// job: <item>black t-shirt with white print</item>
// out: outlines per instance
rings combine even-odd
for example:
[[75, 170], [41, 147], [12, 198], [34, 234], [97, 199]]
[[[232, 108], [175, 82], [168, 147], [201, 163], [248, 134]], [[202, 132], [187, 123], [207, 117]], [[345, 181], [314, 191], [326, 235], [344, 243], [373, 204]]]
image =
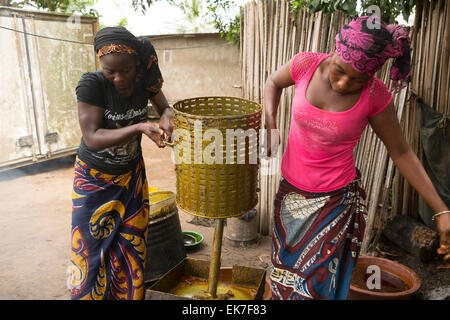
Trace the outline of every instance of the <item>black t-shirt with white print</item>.
[[[94, 72], [89, 72], [84, 74], [79, 81], [76, 90], [77, 100], [104, 109], [102, 128], [107, 129], [116, 129], [127, 126], [146, 121], [148, 113], [148, 100], [156, 94], [145, 90], [139, 82], [135, 82], [133, 93], [127, 97], [120, 96], [112, 84], [106, 79], [101, 70]], [[134, 169], [142, 158], [141, 141], [142, 136], [140, 133], [138, 136], [122, 144], [96, 151], [88, 149], [82, 137], [78, 152], [78, 157], [90, 166], [104, 173], [113, 174], [122, 174]]]

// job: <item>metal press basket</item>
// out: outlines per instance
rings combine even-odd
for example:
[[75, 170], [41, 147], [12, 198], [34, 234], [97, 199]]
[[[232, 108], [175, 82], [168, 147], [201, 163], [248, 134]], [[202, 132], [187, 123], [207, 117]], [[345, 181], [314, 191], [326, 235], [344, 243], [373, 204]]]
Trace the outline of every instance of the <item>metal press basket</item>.
[[[239, 216], [244, 214], [256, 206], [258, 200], [257, 193], [258, 169], [258, 160], [259, 137], [259, 131], [261, 124], [261, 105], [252, 101], [233, 97], [200, 97], [180, 101], [174, 104], [174, 132], [179, 134], [178, 138], [174, 138], [175, 152], [178, 156], [176, 164], [177, 189], [176, 200], [178, 206], [183, 210], [193, 215], [208, 218], [226, 218]], [[214, 163], [209, 162], [202, 155], [213, 155]], [[245, 133], [238, 138], [230, 132]], [[222, 139], [217, 137], [220, 131]], [[207, 136], [212, 132], [214, 137]], [[215, 148], [212, 147], [211, 143], [215, 143]]]

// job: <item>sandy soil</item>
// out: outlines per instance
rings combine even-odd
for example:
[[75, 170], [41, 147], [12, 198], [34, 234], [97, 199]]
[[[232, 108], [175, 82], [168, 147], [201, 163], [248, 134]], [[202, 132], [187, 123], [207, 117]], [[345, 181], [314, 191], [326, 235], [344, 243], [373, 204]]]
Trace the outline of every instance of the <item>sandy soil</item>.
[[[66, 300], [70, 298], [66, 283], [68, 277], [67, 270], [70, 264], [71, 204], [71, 197], [74, 157], [66, 157], [0, 173], [0, 192], [1, 196], [0, 227], [0, 299]], [[450, 295], [450, 269], [439, 269], [440, 262], [434, 261], [428, 264], [424, 264], [408, 254], [388, 244], [383, 244], [384, 251], [393, 254], [387, 257], [406, 265], [418, 273], [422, 280], [422, 288], [416, 296], [417, 299], [443, 299]], [[159, 149], [147, 139], [143, 139], [143, 150], [149, 182], [149, 186], [162, 190], [175, 191], [176, 178], [169, 148]], [[224, 238], [222, 249], [222, 266], [239, 265], [260, 268], [267, 268], [270, 260], [270, 237], [260, 236], [257, 243], [246, 247], [235, 248]], [[214, 227], [192, 223], [195, 218], [181, 211], [179, 213], [182, 229], [201, 232], [205, 238], [204, 244], [193, 251], [188, 251], [188, 257], [209, 260], [212, 247]]]

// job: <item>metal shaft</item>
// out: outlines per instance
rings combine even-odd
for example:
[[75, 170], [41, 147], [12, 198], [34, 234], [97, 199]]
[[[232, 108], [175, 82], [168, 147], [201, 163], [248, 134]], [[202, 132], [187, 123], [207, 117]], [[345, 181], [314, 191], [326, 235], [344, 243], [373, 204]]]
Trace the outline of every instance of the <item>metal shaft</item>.
[[208, 284], [208, 291], [212, 297], [217, 298], [217, 287], [218, 281], [221, 262], [220, 263], [221, 257], [221, 250], [223, 234], [224, 224], [224, 219], [218, 219], [216, 224], [213, 242], [213, 250], [212, 250], [210, 266]]

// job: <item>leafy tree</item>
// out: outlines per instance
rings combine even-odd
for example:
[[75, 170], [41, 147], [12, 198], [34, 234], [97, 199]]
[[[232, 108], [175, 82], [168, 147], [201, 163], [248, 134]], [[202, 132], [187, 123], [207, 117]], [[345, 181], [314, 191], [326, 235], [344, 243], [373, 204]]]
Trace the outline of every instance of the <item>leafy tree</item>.
[[[147, 10], [157, 1], [165, 1], [170, 4], [177, 6], [184, 11], [188, 20], [192, 22], [202, 20], [205, 25], [210, 23], [230, 41], [236, 44], [239, 43], [240, 29], [240, 22], [239, 15], [230, 17], [229, 12], [237, 12], [237, 6], [236, 1], [232, 0], [129, 0], [131, 5], [135, 10], [139, 10], [145, 14]], [[375, 5], [380, 9], [381, 19], [387, 23], [396, 23], [397, 17], [402, 16], [407, 22], [410, 15], [414, 10], [415, 6], [415, 0], [360, 0], [362, 12], [357, 12], [357, 1], [353, 0], [290, 0], [291, 11], [295, 13], [300, 9], [305, 9], [314, 12], [321, 11], [329, 13], [339, 10], [343, 11], [354, 18], [362, 13], [370, 14], [373, 12], [367, 12], [371, 5]], [[78, 13], [95, 16], [99, 16], [98, 12], [92, 8], [97, 0], [0, 0], [0, 5], [23, 7], [26, 5], [31, 5], [38, 9], [45, 9], [52, 11], [70, 13]], [[201, 7], [206, 8], [206, 13], [200, 12]], [[126, 21], [124, 20], [119, 23], [126, 26]]]
[[361, 6], [363, 10], [365, 10], [372, 5], [375, 5], [379, 7], [381, 12], [381, 19], [386, 23], [398, 23], [397, 17], [402, 16], [405, 21], [408, 21], [411, 14], [414, 10], [415, 6], [415, 0], [403, 0], [399, 1], [393, 0], [377, 0], [379, 1], [371, 0], [361, 0]]
[[296, 13], [299, 9], [308, 10], [314, 12], [323, 11], [321, 12], [329, 13], [340, 10], [345, 12], [351, 16], [357, 16], [356, 6], [357, 8], [357, 1], [343, 0], [290, 0], [291, 7], [291, 11]]
[[79, 13], [85, 15], [98, 16], [98, 12], [92, 8], [96, 1], [97, 0], [21, 0], [0, 0], [0, 4], [4, 6], [9, 6], [22, 8], [26, 6], [30, 6], [39, 9], [50, 10], [48, 11], [67, 13]]
[[[208, 11], [208, 16], [214, 25], [217, 30], [229, 41], [236, 45], [240, 44], [239, 43], [240, 33], [240, 18], [239, 9], [235, 1], [213, 0], [206, 0]], [[236, 16], [230, 16], [229, 12], [236, 12]]]
[[117, 27], [121, 26], [122, 27], [127, 27], [128, 25], [128, 21], [126, 17], [123, 17], [117, 22], [112, 25], [106, 25], [99, 21], [99, 30], [104, 28], [112, 26]]
[[[228, 40], [235, 44], [239, 44], [240, 28], [240, 22], [238, 8], [236, 1], [230, 0], [201, 0], [197, 1], [191, 0], [132, 0], [132, 5], [135, 10], [140, 10], [145, 14], [146, 10], [154, 3], [158, 1], [165, 1], [170, 4], [178, 7], [184, 11], [187, 16], [188, 21], [193, 19], [195, 17], [203, 19], [206, 25], [210, 24]], [[200, 13], [195, 7], [194, 2], [196, 2], [203, 7], [206, 8], [205, 13]], [[237, 12], [237, 16], [230, 16], [228, 12]]]
[[290, 0], [291, 10], [295, 12], [299, 9], [306, 9], [313, 12], [321, 11], [329, 13], [340, 10], [346, 13], [351, 17], [355, 17], [359, 14], [372, 14], [372, 11], [367, 11], [372, 6], [377, 6], [380, 10], [381, 20], [386, 23], [397, 23], [397, 17], [402, 16], [407, 22], [415, 6], [415, 0], [360, 0], [362, 12], [357, 12], [357, 1], [349, 0]]
[[[132, 5], [135, 10], [139, 10], [139, 8], [144, 15], [146, 11], [154, 2], [161, 1], [163, 0], [130, 0], [132, 1]], [[170, 3], [173, 1], [171, 0], [165, 0]]]
[[126, 17], [125, 17], [121, 19], [117, 25], [118, 26], [126, 27], [128, 25], [128, 21]]
[[186, 33], [190, 32], [194, 33], [201, 32], [208, 32], [214, 29], [213, 24], [208, 20], [206, 16], [207, 12], [207, 8], [203, 5], [201, 0], [172, 0], [171, 3], [181, 9], [185, 17], [185, 21], [177, 21], [171, 24], [176, 26], [178, 32], [182, 33]]

